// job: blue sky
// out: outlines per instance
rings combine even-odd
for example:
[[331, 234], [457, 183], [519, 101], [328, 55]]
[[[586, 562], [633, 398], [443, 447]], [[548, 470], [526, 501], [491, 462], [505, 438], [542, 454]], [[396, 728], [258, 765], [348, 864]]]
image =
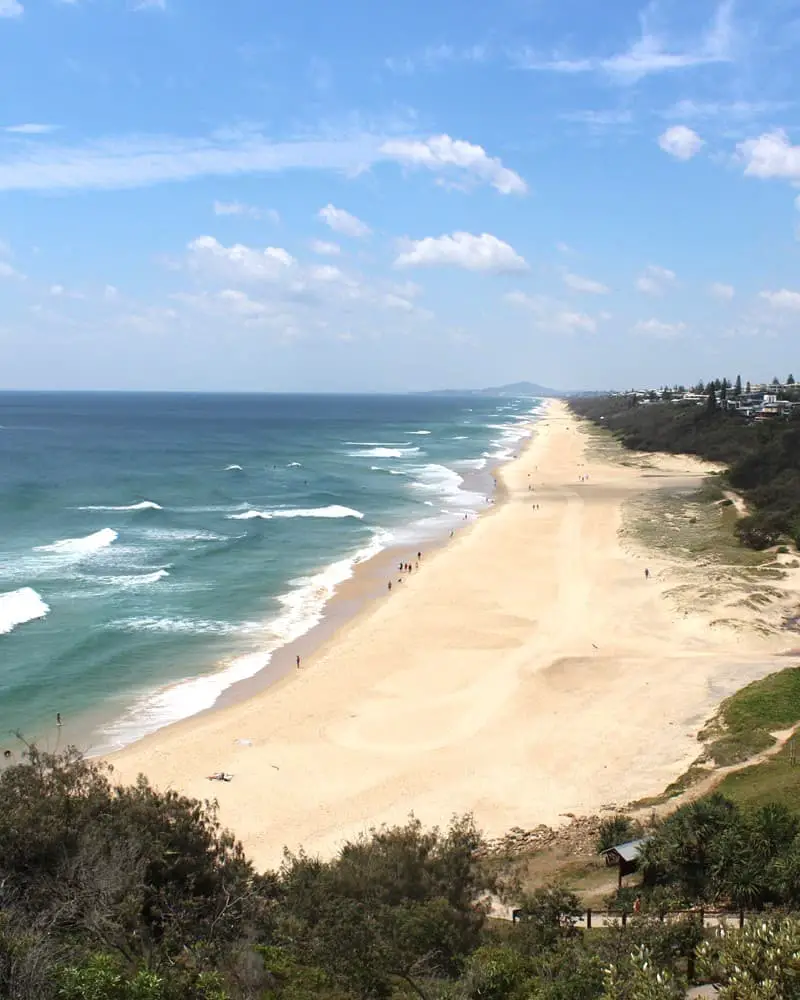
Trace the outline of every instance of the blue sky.
[[11, 388], [381, 391], [476, 386], [526, 379], [565, 388], [682, 382], [740, 372], [751, 381], [800, 369], [795, 352], [800, 326], [800, 122], [795, 69], [800, 49], [800, 3], [795, 0], [658, 0], [645, 6], [631, 0], [339, 0], [0, 0], [0, 386]]

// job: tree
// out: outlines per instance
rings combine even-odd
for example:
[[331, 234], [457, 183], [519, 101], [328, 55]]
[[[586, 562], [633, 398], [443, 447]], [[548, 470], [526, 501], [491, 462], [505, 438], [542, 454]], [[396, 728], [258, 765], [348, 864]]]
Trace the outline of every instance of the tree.
[[227, 954], [241, 936], [243, 927], [261, 911], [261, 886], [236, 839], [219, 825], [214, 807], [170, 792], [155, 792], [142, 777], [134, 787], [113, 787], [108, 766], [84, 759], [73, 747], [57, 755], [41, 753], [34, 746], [23, 762], [5, 770], [0, 777], [0, 907], [13, 914], [16, 924], [57, 941], [81, 944], [76, 953], [98, 951], [119, 955], [126, 963], [156, 970], [190, 953], [195, 963], [209, 968]]
[[706, 411], [710, 414], [716, 413], [718, 408], [715, 388], [713, 384], [710, 384], [708, 389]]
[[575, 894], [561, 886], [552, 885], [538, 888], [520, 900], [520, 916], [516, 928], [516, 938], [522, 948], [528, 952], [534, 953], [543, 949], [553, 948], [558, 942], [575, 936], [575, 923], [583, 911], [583, 906]]
[[751, 393], [751, 384], [749, 380], [748, 380], [746, 384], [746, 393], [749, 394]]
[[741, 396], [742, 392], [742, 383], [741, 376], [737, 374], [734, 390], [734, 394], [737, 398]]
[[319, 968], [342, 986], [361, 997], [387, 997], [396, 983], [403, 983], [424, 999], [426, 980], [433, 976], [452, 976], [460, 972], [468, 955], [477, 947], [487, 910], [480, 901], [488, 885], [477, 859], [483, 841], [469, 816], [453, 822], [448, 831], [424, 831], [415, 818], [402, 827], [382, 828], [345, 845], [337, 858], [329, 862], [287, 853], [278, 876], [279, 900], [275, 916], [275, 941], [305, 965]]
[[795, 384], [795, 380], [793, 374], [790, 373], [787, 378], [786, 383], [788, 385], [793, 385]]

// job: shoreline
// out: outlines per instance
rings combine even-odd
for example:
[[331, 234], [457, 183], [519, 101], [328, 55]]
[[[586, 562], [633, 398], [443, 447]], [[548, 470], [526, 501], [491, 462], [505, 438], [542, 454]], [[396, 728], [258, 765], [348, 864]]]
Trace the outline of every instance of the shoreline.
[[473, 468], [458, 469], [464, 491], [485, 497], [486, 505], [478, 509], [463, 509], [469, 523], [456, 523], [452, 529], [443, 527], [437, 533], [427, 532], [415, 521], [400, 527], [408, 536], [408, 541], [390, 541], [388, 546], [354, 563], [352, 575], [336, 585], [321, 610], [319, 620], [297, 638], [288, 640], [271, 651], [254, 648], [238, 651], [218, 662], [217, 668], [184, 677], [137, 696], [151, 698], [177, 691], [185, 684], [222, 674], [242, 656], [268, 656], [266, 663], [249, 676], [234, 681], [220, 691], [213, 704], [192, 713], [160, 724], [154, 729], [111, 746], [113, 727], [125, 723], [126, 713], [108, 716], [101, 706], [81, 714], [53, 734], [49, 729], [37, 742], [48, 747], [55, 738], [54, 750], [67, 745], [78, 745], [88, 757], [107, 757], [121, 752], [170, 728], [247, 700], [284, 682], [295, 675], [295, 657], [300, 654], [302, 666], [354, 618], [368, 610], [370, 605], [386, 597], [384, 589], [389, 578], [397, 582], [396, 563], [422, 548], [430, 554], [458, 537], [502, 503], [502, 485], [497, 473], [531, 440], [537, 423], [547, 408], [547, 400], [530, 400], [531, 405], [539, 405], [507, 428], [525, 428], [525, 435], [508, 445], [515, 450], [507, 457], [486, 458], [487, 465], [478, 471]]
[[[284, 845], [326, 855], [371, 826], [404, 821], [411, 811], [427, 825], [446, 823], [453, 814], [471, 811], [488, 836], [499, 836], [513, 826], [558, 825], [563, 814], [595, 812], [659, 792], [696, 757], [696, 731], [726, 695], [778, 667], [778, 642], [711, 629], [701, 616], [678, 618], [665, 599], [670, 569], [655, 553], [647, 553], [651, 577], [646, 583], [641, 553], [624, 551], [618, 535], [624, 502], [651, 489], [699, 485], [704, 466], [682, 456], [657, 456], [658, 474], [608, 462], [587, 450], [588, 436], [562, 403], [552, 403], [519, 456], [500, 468], [497, 478], [505, 497], [448, 544], [433, 552], [390, 599], [368, 601], [365, 609], [332, 631], [300, 672], [247, 698], [167, 727], [108, 758], [123, 782], [145, 772], [155, 785], [203, 798], [217, 795], [222, 823], [234, 830], [260, 868], [278, 864]], [[222, 771], [234, 775], [230, 784], [208, 783], [206, 775]]]

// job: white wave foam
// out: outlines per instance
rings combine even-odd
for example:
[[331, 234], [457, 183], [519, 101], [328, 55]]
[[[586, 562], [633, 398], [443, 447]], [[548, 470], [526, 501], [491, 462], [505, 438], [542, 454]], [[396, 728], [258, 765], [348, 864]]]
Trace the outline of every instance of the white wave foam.
[[[294, 581], [293, 589], [279, 599], [284, 610], [266, 626], [250, 626], [269, 638], [265, 649], [236, 657], [223, 669], [215, 673], [186, 680], [157, 691], [141, 695], [124, 716], [103, 731], [108, 745], [96, 748], [96, 752], [104, 752], [127, 744], [171, 723], [211, 708], [223, 692], [232, 685], [253, 676], [268, 665], [275, 650], [306, 633], [321, 621], [325, 606], [339, 584], [351, 577], [357, 564], [375, 555], [387, 546], [392, 537], [389, 532], [378, 529], [367, 546], [352, 555], [334, 563], [312, 576]], [[247, 627], [234, 626], [229, 623], [165, 618], [139, 618], [116, 623], [118, 627], [133, 631], [178, 632], [189, 634], [223, 635], [248, 631]]]
[[112, 544], [118, 537], [118, 533], [110, 528], [105, 528], [84, 537], [59, 540], [49, 545], [35, 547], [35, 551], [66, 555], [87, 555], [98, 551]]
[[469, 436], [463, 435], [453, 436], [452, 440], [467, 440]]
[[171, 576], [167, 568], [161, 568], [148, 573], [141, 573], [106, 576], [95, 576], [87, 578], [92, 583], [107, 587], [132, 588], [149, 585]]
[[37, 592], [28, 586], [8, 593], [0, 594], [0, 635], [8, 634], [18, 626], [37, 619], [43, 618], [49, 613], [50, 609]]
[[162, 529], [155, 528], [142, 531], [141, 535], [149, 540], [157, 542], [199, 542], [224, 541], [228, 540], [229, 536], [217, 534], [209, 531], [189, 529]]
[[226, 467], [224, 471], [242, 471], [242, 466], [238, 464], [231, 464]]
[[291, 462], [286, 466], [289, 468], [298, 467], [302, 467], [302, 464], [299, 462]]
[[163, 510], [162, 506], [150, 500], [146, 500], [131, 505], [113, 506], [98, 505], [84, 506], [77, 508], [83, 511], [108, 512], [132, 512], [144, 510]]
[[429, 434], [433, 433], [429, 430], [421, 429], [423, 430], [412, 431], [408, 433], [415, 436], [431, 435]]
[[183, 618], [153, 617], [144, 616], [116, 621], [111, 623], [111, 628], [126, 632], [146, 632], [170, 634], [217, 635], [228, 635], [245, 630], [240, 626], [228, 622]]
[[338, 505], [330, 505], [325, 507], [309, 509], [301, 509], [281, 508], [265, 511], [251, 510], [236, 514], [229, 515], [228, 519], [243, 520], [257, 519], [290, 518], [304, 517], [309, 518], [341, 518], [350, 517], [363, 520], [364, 513], [350, 508]]
[[420, 453], [420, 448], [416, 447], [382, 447], [375, 447], [353, 452], [348, 452], [348, 457], [379, 458], [395, 458], [397, 459]]
[[458, 466], [466, 469], [481, 470], [485, 467], [487, 463], [486, 458], [478, 458], [474, 459], [466, 459], [460, 460], [456, 463]]
[[412, 488], [419, 492], [432, 494], [462, 508], [477, 509], [484, 503], [485, 498], [479, 494], [463, 489], [463, 478], [457, 471], [438, 464], [433, 463], [414, 470], [415, 479], [411, 484]]

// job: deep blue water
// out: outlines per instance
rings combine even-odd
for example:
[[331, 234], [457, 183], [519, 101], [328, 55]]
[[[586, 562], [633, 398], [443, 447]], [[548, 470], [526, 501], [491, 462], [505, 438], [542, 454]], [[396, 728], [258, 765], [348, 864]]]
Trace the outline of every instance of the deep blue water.
[[0, 398], [0, 745], [15, 728], [33, 736], [50, 731], [57, 711], [67, 720], [91, 714], [104, 721], [95, 739], [100, 746], [118, 745], [168, 722], [211, 706], [223, 689], [263, 667], [275, 649], [312, 628], [337, 584], [349, 576], [356, 561], [398, 542], [442, 535], [464, 523], [464, 515], [485, 507], [485, 485], [475, 478], [492, 458], [508, 457], [520, 437], [520, 421], [537, 405], [531, 401], [417, 396], [366, 397], [1, 393]]

